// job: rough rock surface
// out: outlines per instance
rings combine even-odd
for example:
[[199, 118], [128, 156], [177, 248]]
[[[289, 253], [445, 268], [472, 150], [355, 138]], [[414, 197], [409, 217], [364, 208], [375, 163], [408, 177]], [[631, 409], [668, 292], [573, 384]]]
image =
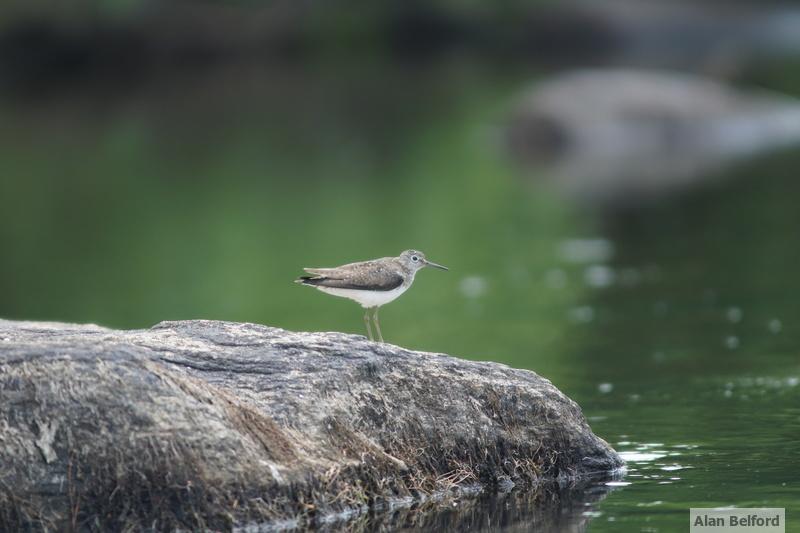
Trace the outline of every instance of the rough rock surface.
[[619, 468], [623, 463], [609, 445], [591, 432], [578, 406], [538, 374], [498, 364], [466, 361], [439, 354], [416, 352], [339, 333], [297, 333], [259, 325], [208, 321], [164, 322], [148, 330], [114, 331], [99, 326], [0, 321], [0, 523], [0, 530], [36, 529], [115, 530], [130, 528], [223, 528], [295, 518], [314, 520], [324, 514], [470, 485], [529, 486], [545, 481], [574, 479]]

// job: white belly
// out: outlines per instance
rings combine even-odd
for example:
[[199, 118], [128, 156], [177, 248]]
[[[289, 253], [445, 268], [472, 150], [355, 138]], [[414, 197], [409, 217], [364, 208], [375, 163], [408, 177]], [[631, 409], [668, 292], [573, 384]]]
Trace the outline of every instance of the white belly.
[[387, 291], [368, 291], [317, 286], [320, 291], [333, 295], [350, 299], [357, 302], [364, 308], [368, 308], [385, 305], [398, 297], [407, 290], [408, 286], [402, 285], [394, 289]]

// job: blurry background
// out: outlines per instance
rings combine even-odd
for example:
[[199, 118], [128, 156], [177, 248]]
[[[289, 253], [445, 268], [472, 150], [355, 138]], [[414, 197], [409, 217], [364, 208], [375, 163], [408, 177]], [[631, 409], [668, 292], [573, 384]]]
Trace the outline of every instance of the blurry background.
[[800, 8], [762, 0], [738, 3], [604, 0], [580, 2], [386, 2], [98, 0], [62, 2], [37, 0], [0, 5], [0, 317], [88, 322], [121, 328], [143, 328], [165, 319], [205, 318], [255, 322], [297, 330], [335, 330], [364, 334], [358, 306], [291, 283], [304, 266], [329, 266], [420, 249], [451, 272], [423, 271], [410, 292], [381, 312], [384, 334], [391, 343], [535, 369], [581, 403], [594, 428], [632, 460], [627, 486], [591, 511], [592, 528], [613, 530], [617, 520], [652, 528], [684, 527], [687, 507], [721, 504], [797, 505], [800, 457], [790, 436], [800, 434], [798, 327], [800, 196]]

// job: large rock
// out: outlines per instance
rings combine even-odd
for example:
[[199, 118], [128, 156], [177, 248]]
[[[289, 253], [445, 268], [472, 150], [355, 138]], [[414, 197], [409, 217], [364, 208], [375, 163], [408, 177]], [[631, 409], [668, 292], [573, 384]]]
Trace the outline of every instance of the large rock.
[[416, 352], [339, 333], [297, 333], [258, 325], [208, 321], [164, 322], [149, 330], [115, 331], [91, 325], [0, 321], [0, 531], [32, 528], [115, 530], [125, 528], [220, 528], [294, 518], [309, 519], [399, 498], [408, 498], [460, 486], [531, 486], [547, 480], [571, 480], [619, 468], [623, 462], [607, 443], [592, 433], [577, 405], [537, 374], [494, 363], [470, 362], [439, 354]]

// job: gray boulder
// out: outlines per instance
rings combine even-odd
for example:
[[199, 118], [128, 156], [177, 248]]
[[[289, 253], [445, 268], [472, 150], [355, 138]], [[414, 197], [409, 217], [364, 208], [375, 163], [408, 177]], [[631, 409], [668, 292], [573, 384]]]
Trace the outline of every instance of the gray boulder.
[[533, 174], [547, 178], [570, 197], [602, 207], [628, 207], [703, 185], [719, 177], [729, 165], [747, 158], [800, 143], [800, 100], [764, 91], [743, 91], [711, 79], [675, 72], [629, 69], [590, 69], [565, 72], [538, 83], [521, 97], [509, 120], [507, 138], [512, 153], [533, 170]]
[[340, 333], [297, 333], [259, 325], [209, 321], [164, 322], [148, 330], [116, 331], [92, 325], [0, 321], [0, 530], [51, 529], [95, 530], [200, 528], [229, 529], [237, 525], [273, 523], [283, 520], [318, 520], [327, 515], [422, 497], [456, 488], [537, 487], [548, 481], [572, 481], [618, 469], [623, 462], [610, 446], [592, 433], [578, 406], [540, 375], [495, 363], [466, 361], [439, 354], [417, 352]]

